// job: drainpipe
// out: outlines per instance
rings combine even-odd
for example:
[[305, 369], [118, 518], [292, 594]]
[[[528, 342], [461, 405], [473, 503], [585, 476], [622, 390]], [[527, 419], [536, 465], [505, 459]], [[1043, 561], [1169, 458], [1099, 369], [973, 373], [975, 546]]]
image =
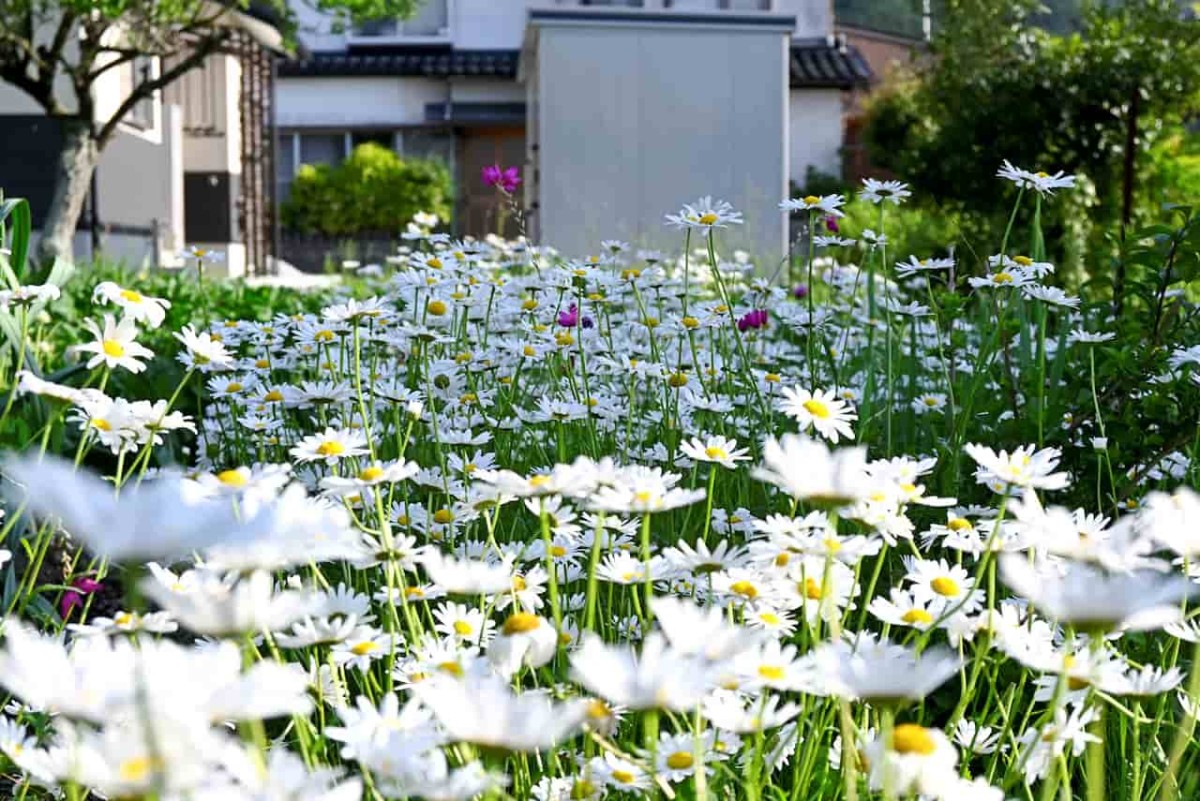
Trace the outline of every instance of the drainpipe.
[[101, 248], [101, 226], [98, 205], [99, 196], [98, 185], [98, 173], [99, 167], [98, 163], [93, 172], [90, 183], [89, 194], [89, 219], [91, 258], [93, 262]]

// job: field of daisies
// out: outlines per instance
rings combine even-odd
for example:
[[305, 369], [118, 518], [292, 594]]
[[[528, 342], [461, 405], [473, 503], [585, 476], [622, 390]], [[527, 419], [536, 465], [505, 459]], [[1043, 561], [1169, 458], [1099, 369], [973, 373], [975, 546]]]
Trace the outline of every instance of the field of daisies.
[[[398, 255], [322, 298], [320, 309], [249, 322], [200, 305], [187, 325], [167, 325], [169, 303], [132, 280], [90, 282], [87, 270], [34, 282], [18, 227], [2, 256], [3, 502], [0, 795], [17, 799], [228, 801], [727, 799], [731, 801], [1181, 799], [1200, 798], [1199, 494], [1200, 325], [1193, 285], [1200, 227], [1185, 208], [1128, 237], [1098, 280], [1064, 288], [1048, 255], [1040, 214], [1074, 179], [1003, 165], [1014, 207], [1003, 240], [970, 254], [893, 253], [889, 214], [911, 195], [902, 183], [867, 180], [856, 202], [874, 203], [878, 225], [858, 232], [838, 227], [846, 198], [806, 196], [781, 203], [802, 234], [783, 265], [756, 263], [722, 241], [744, 221], [730, 204], [705, 197], [664, 218], [679, 233], [677, 253], [644, 252], [612, 240], [581, 260], [518, 241], [452, 241], [419, 216]], [[61, 297], [82, 281], [88, 308], [72, 342], [57, 347]], [[162, 396], [144, 397], [153, 374], [179, 377]]]

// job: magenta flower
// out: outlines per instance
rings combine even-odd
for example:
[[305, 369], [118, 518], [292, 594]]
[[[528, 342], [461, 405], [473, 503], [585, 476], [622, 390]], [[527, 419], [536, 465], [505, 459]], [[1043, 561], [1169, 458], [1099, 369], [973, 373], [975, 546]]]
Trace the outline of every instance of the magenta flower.
[[839, 232], [839, 227], [836, 216], [827, 216], [824, 221], [826, 230], [835, 234]]
[[767, 327], [769, 312], [764, 309], [757, 309], [749, 312], [737, 321], [737, 328], [743, 332]]
[[797, 299], [803, 299], [807, 297], [808, 293], [808, 289], [806, 285], [802, 284], [798, 284], [793, 288], [792, 293], [793, 297]]
[[567, 310], [560, 311], [557, 317], [557, 321], [560, 326], [571, 328], [579, 325], [579, 313], [577, 305], [572, 303]]
[[518, 188], [522, 181], [519, 167], [515, 166], [504, 168], [496, 164], [484, 167], [481, 174], [483, 182], [489, 186], [496, 186], [506, 193], [511, 194]]
[[511, 194], [518, 188], [522, 181], [519, 168], [520, 167], [512, 166], [503, 171], [500, 182], [501, 188], [506, 192]]
[[83, 605], [85, 596], [94, 593], [102, 588], [102, 583], [87, 577], [78, 577], [71, 582], [72, 589], [65, 591], [60, 602], [60, 614], [65, 620], [73, 609]]

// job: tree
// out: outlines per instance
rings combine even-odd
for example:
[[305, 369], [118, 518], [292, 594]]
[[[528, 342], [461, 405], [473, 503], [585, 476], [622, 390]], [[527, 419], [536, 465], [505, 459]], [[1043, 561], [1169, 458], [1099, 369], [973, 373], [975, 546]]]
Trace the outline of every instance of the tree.
[[[54, 190], [47, 217], [43, 222], [39, 255], [47, 259], [70, 255], [72, 237], [100, 154], [116, 132], [118, 123], [137, 106], [227, 46], [238, 31], [257, 27], [244, 13], [252, 9], [257, 17], [271, 19], [289, 47], [295, 30], [295, 16], [287, 0], [0, 0], [0, 79], [23, 91], [63, 126], [63, 145], [54, 169]], [[421, 0], [305, 0], [340, 23], [411, 15]], [[160, 59], [161, 71], [134, 85], [105, 118], [96, 108], [94, 86], [111, 71], [147, 57]]]
[[1012, 200], [994, 174], [1003, 158], [1029, 169], [1063, 170], [1085, 176], [1094, 191], [1092, 218], [1129, 223], [1152, 161], [1145, 155], [1200, 112], [1200, 25], [1178, 0], [1126, 0], [1120, 3], [1083, 3], [1075, 32], [1057, 35], [1037, 26], [1039, 3], [1034, 0], [948, 0], [929, 54], [908, 79], [881, 93], [870, 108], [866, 135], [873, 161], [911, 180], [922, 192], [982, 214], [1002, 214]]
[[288, 198], [281, 208], [284, 225], [291, 230], [335, 236], [351, 236], [364, 233], [397, 233], [419, 212], [433, 213], [444, 219], [449, 218], [452, 181], [449, 171], [440, 161], [403, 159], [394, 152], [374, 142], [357, 146], [349, 157], [339, 165], [303, 165], [293, 181]]

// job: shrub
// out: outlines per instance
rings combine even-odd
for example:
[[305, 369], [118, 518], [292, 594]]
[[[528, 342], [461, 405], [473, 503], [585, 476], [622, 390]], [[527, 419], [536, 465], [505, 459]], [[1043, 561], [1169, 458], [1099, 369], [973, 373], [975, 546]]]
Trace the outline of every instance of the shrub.
[[285, 227], [296, 232], [334, 236], [348, 236], [366, 233], [391, 233], [399, 231], [418, 211], [431, 212], [446, 220], [450, 215], [452, 183], [449, 171], [440, 161], [404, 159], [389, 149], [374, 143], [366, 143], [357, 147], [345, 161], [338, 165], [302, 165], [293, 182], [289, 197], [281, 206], [282, 220]]

